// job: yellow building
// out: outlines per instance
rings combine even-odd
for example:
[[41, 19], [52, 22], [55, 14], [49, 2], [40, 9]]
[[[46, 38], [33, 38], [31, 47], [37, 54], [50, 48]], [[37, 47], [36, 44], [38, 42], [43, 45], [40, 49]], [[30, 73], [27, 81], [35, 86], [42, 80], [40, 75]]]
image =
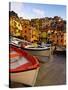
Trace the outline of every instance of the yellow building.
[[31, 28], [33, 29], [32, 32], [32, 36], [31, 41], [38, 41], [39, 39], [39, 30], [35, 29], [37, 28]]
[[22, 26], [20, 21], [18, 17], [14, 16], [11, 16], [9, 21], [9, 25], [10, 27], [9, 26], [10, 32], [10, 34], [13, 36], [20, 36], [21, 34]]

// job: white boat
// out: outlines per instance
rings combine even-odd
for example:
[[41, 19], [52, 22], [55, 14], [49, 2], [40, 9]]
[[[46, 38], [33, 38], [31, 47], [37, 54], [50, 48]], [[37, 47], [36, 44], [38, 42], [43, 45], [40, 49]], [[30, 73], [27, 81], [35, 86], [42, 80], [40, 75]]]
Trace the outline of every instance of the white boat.
[[48, 49], [50, 49], [50, 47], [35, 47], [25, 46], [24, 50], [25, 49], [28, 50], [32, 50], [35, 51], [33, 50], [38, 51], [44, 51]]
[[10, 44], [20, 47], [24, 47], [28, 45], [29, 45], [33, 44], [29, 42], [22, 39], [17, 39], [19, 38], [13, 37], [11, 35], [10, 40]]

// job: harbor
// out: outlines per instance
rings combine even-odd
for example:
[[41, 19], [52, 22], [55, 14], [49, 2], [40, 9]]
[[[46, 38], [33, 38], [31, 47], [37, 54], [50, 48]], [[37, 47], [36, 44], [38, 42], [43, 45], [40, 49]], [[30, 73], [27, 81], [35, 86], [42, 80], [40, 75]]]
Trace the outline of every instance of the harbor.
[[[9, 6], [11, 7], [9, 11], [9, 86], [10, 88], [25, 87], [34, 87], [43, 86], [60, 85], [65, 85], [66, 83], [66, 23], [67, 25], [66, 16], [66, 7], [63, 5], [56, 5], [42, 4], [36, 3], [38, 4], [32, 3], [27, 3], [19, 2], [21, 3], [10, 2]], [[21, 10], [18, 12], [19, 8]], [[21, 6], [21, 7], [18, 6], [22, 5]], [[57, 13], [55, 12], [56, 10], [57, 12]]]

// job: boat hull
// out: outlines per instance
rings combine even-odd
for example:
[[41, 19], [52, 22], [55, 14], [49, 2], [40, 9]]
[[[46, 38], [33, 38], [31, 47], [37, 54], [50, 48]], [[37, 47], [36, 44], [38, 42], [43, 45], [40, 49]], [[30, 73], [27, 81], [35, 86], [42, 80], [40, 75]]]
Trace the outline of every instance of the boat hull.
[[10, 76], [10, 80], [16, 82], [28, 85], [30, 86], [34, 86], [36, 81], [37, 75], [38, 75], [39, 67], [38, 68], [31, 70], [17, 73], [11, 73]]

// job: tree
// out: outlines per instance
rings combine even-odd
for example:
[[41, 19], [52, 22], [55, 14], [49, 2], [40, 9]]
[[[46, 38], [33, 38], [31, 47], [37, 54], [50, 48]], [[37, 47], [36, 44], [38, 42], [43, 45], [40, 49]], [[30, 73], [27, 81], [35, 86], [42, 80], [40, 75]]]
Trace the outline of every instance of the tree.
[[18, 18], [17, 12], [16, 14], [14, 11], [9, 11], [9, 16], [11, 17], [12, 16], [16, 16]]
[[40, 39], [41, 37], [41, 41], [46, 43], [47, 35], [47, 33], [46, 32], [42, 32], [41, 35]]

